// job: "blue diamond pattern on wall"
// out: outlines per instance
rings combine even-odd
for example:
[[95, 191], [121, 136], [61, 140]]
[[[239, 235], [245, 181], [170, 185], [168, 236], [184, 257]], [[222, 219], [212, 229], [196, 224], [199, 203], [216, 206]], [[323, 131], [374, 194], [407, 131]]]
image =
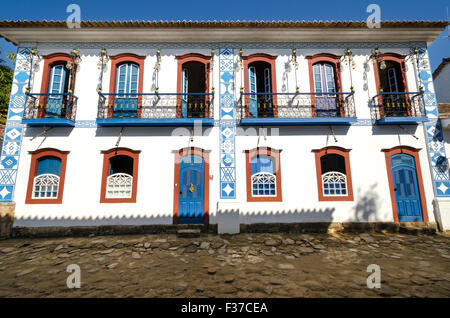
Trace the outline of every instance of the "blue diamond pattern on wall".
[[25, 88], [27, 85], [30, 74], [30, 64], [28, 60], [30, 49], [21, 47], [17, 51], [15, 68], [11, 90], [11, 94], [4, 138], [4, 142], [2, 148], [0, 164], [0, 202], [11, 202], [14, 197], [14, 190], [16, 181], [18, 164], [23, 134], [23, 129], [20, 124], [25, 106]]
[[438, 117], [438, 108], [435, 94], [428, 55], [427, 48], [423, 47], [419, 49], [418, 72], [419, 73], [418, 78], [419, 83], [425, 87], [426, 91], [424, 95], [425, 110], [430, 122], [425, 124], [426, 136], [429, 150], [428, 154], [432, 167], [432, 177], [436, 187], [437, 196], [450, 197], [450, 174], [448, 160], [445, 151], [441, 123], [440, 119]]
[[220, 162], [221, 183], [220, 194], [221, 199], [233, 199], [236, 197], [235, 188], [235, 174], [236, 174], [234, 161], [235, 155], [235, 146], [234, 148], [236, 126], [234, 108], [234, 50], [230, 48], [221, 48], [219, 51], [219, 57], [220, 83], [219, 90], [220, 120], [219, 124], [220, 128], [220, 148], [222, 155]]

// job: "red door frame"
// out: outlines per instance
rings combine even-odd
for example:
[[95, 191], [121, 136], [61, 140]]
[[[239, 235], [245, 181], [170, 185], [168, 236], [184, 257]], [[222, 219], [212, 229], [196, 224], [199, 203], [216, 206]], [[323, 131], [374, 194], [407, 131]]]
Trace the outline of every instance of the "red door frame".
[[209, 156], [210, 150], [204, 150], [200, 148], [196, 147], [187, 147], [181, 149], [175, 153], [174, 176], [174, 193], [173, 220], [173, 224], [178, 224], [179, 222], [178, 218], [179, 208], [179, 196], [180, 166], [180, 162], [181, 158], [187, 155], [198, 155], [204, 159], [204, 219], [203, 221], [205, 226], [209, 226], [209, 178], [210, 180], [209, 171]]
[[[373, 61], [374, 72], [375, 80], [377, 91], [377, 96], [380, 91], [380, 85], [379, 64], [383, 61], [389, 61], [397, 63], [399, 66], [401, 71], [402, 81], [404, 88], [404, 92], [409, 92], [404, 62], [407, 55], [403, 55], [395, 53], [384, 53], [378, 55]], [[378, 101], [381, 106], [382, 104], [382, 100], [381, 96], [378, 96]], [[382, 108], [380, 108], [380, 116], [383, 117], [384, 115]], [[405, 99], [409, 100], [409, 95], [405, 95]], [[409, 107], [408, 111], [409, 115], [410, 113]]]
[[421, 200], [422, 212], [424, 223], [429, 221], [423, 182], [421, 169], [419, 157], [419, 151], [422, 149], [418, 149], [408, 146], [398, 146], [388, 149], [381, 149], [385, 154], [387, 173], [389, 183], [389, 187], [394, 220], [394, 222], [399, 222], [399, 220], [396, 202], [393, 180], [391, 165], [391, 157], [396, 154], [407, 154], [413, 157], [414, 159], [420, 199]]
[[[182, 68], [184, 63], [191, 62], [198, 62], [204, 64], [205, 70], [205, 92], [203, 93], [208, 93], [210, 88], [210, 64], [211, 56], [207, 56], [199, 53], [187, 53], [187, 54], [176, 56], [178, 62], [177, 69], [177, 93], [181, 95], [182, 85]], [[205, 117], [208, 118], [209, 116], [209, 108], [205, 106]], [[178, 95], [177, 100], [177, 105], [181, 105], [181, 97], [182, 96]], [[181, 108], [177, 108], [177, 117], [181, 117]], [[209, 96], [205, 96], [205, 103], [209, 103]]]
[[[277, 93], [276, 76], [276, 60], [277, 56], [271, 55], [264, 53], [256, 53], [247, 56], [243, 56], [242, 58], [244, 62], [244, 92], [249, 93], [249, 89], [248, 70], [249, 64], [259, 61], [265, 62], [269, 64], [271, 68], [271, 77], [272, 93]], [[272, 99], [273, 103], [273, 113], [274, 117], [278, 117], [277, 110], [277, 95], [273, 95]], [[246, 107], [245, 112], [245, 116], [248, 117], [249, 113], [248, 107]], [[247, 94], [245, 102], [249, 106], [249, 96]]]
[[[308, 64], [310, 87], [310, 92], [315, 93], [314, 75], [313, 68], [314, 64], [321, 62], [325, 62], [331, 64], [333, 67], [335, 79], [336, 88], [336, 92], [343, 92], [342, 87], [341, 71], [340, 64], [340, 60], [342, 56], [329, 53], [320, 53], [313, 55], [304, 57], [308, 60]], [[311, 97], [312, 109], [313, 113], [313, 117], [316, 117], [317, 113], [316, 114], [315, 99], [315, 94], [312, 94]]]

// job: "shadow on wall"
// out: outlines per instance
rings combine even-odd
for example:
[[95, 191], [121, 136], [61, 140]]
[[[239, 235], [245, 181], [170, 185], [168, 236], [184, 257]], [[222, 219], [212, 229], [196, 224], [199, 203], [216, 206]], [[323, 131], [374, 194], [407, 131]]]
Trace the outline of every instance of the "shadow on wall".
[[380, 198], [377, 193], [376, 189], [378, 185], [377, 182], [369, 187], [369, 189], [365, 193], [361, 194], [361, 188], [358, 188], [358, 193], [356, 197], [357, 199], [357, 203], [353, 210], [353, 218], [354, 222], [373, 222], [377, 221], [376, 216], [377, 211], [380, 205]]
[[[271, 211], [258, 211], [240, 212], [240, 223], [244, 224], [255, 223], [312, 223], [314, 222], [329, 223], [333, 222], [333, 213], [335, 212], [335, 208], [329, 208], [325, 209], [315, 209], [287, 210], [283, 210], [275, 212]], [[224, 214], [228, 211], [221, 211], [222, 214]]]
[[163, 225], [172, 224], [173, 218], [173, 214], [160, 214], [149, 216], [138, 215], [132, 216], [120, 216], [98, 217], [21, 217], [16, 215], [14, 222], [13, 227], [76, 227], [81, 226], [85, 227], [92, 226], [117, 225]]

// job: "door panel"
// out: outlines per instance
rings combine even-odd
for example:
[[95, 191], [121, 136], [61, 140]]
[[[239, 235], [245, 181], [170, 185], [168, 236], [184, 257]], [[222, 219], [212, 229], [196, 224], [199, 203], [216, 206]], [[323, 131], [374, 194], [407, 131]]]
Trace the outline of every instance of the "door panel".
[[139, 67], [134, 64], [124, 64], [119, 66], [117, 71], [116, 88], [116, 94], [118, 94], [115, 100], [114, 117], [137, 117], [137, 113], [138, 99], [137, 95], [138, 91]]
[[400, 222], [423, 222], [422, 210], [415, 166], [413, 157], [405, 154], [399, 154], [391, 157], [392, 174], [393, 178], [395, 196], [398, 216]]
[[[249, 92], [250, 94], [258, 92], [257, 91], [256, 70], [255, 66], [251, 66], [247, 69], [249, 70]], [[257, 95], [249, 95], [249, 117], [252, 118], [258, 117], [257, 102]]]
[[65, 91], [66, 77], [66, 71], [64, 65], [59, 65], [52, 67], [49, 86], [49, 94], [47, 104], [45, 117], [57, 117], [61, 116], [62, 112], [62, 105], [64, 101], [64, 96], [62, 95]]
[[178, 215], [180, 224], [203, 224], [204, 210], [204, 165], [203, 158], [195, 155], [190, 155], [182, 158], [180, 162], [179, 199], [179, 208]]
[[334, 93], [336, 92], [334, 71], [332, 65], [324, 63], [314, 64], [313, 68], [314, 76], [315, 92], [320, 94], [315, 95], [317, 117], [334, 117], [339, 115], [337, 111], [336, 102], [336, 95], [322, 94], [323, 93]]

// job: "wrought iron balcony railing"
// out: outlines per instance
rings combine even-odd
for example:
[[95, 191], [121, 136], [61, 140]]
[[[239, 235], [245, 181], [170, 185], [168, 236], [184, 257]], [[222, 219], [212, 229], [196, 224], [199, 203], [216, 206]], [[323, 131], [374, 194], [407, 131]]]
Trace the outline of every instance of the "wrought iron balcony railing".
[[77, 97], [70, 93], [56, 94], [46, 94], [28, 93], [26, 99], [26, 104], [23, 118], [27, 120], [44, 119], [66, 119], [71, 121], [75, 121], [77, 106]]
[[156, 93], [124, 94], [99, 93], [98, 114], [98, 119], [125, 119], [129, 118], [156, 119], [197, 118], [213, 118], [213, 103], [214, 93]]
[[349, 93], [251, 93], [242, 93], [239, 103], [240, 107], [238, 114], [243, 118], [297, 118], [335, 117], [350, 118], [356, 117], [354, 102], [354, 92]]
[[426, 116], [424, 108], [423, 93], [421, 92], [382, 92], [372, 98], [372, 116], [377, 120], [389, 117], [424, 117]]

